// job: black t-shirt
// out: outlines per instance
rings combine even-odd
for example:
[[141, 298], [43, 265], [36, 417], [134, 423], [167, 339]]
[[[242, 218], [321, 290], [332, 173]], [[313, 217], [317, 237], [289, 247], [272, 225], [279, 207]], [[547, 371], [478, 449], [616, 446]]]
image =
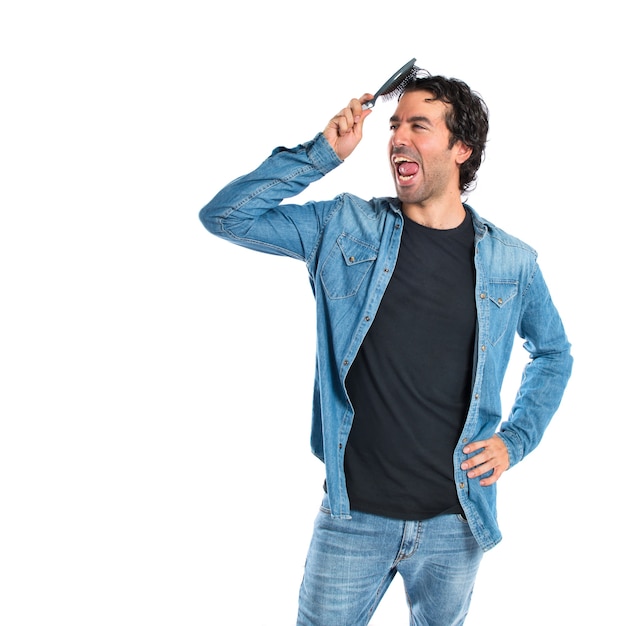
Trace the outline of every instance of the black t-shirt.
[[395, 518], [418, 520], [444, 513], [462, 512], [456, 493], [452, 456], [465, 420], [469, 404], [476, 319], [475, 299], [474, 232], [468, 213], [463, 223], [455, 229], [441, 230], [424, 227], [406, 218], [396, 267], [375, 318], [347, 378], [347, 390], [356, 413], [346, 449], [345, 464], [347, 486], [352, 509]]

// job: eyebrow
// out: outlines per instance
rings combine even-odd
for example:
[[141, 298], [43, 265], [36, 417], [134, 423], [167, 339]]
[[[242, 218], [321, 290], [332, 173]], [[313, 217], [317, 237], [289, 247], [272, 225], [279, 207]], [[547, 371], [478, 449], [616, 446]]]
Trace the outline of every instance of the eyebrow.
[[[432, 122], [427, 116], [413, 116], [407, 119], [408, 123], [413, 123], [417, 122], [424, 123], [430, 126], [434, 125]], [[397, 122], [401, 121], [398, 116], [392, 115], [389, 122]]]

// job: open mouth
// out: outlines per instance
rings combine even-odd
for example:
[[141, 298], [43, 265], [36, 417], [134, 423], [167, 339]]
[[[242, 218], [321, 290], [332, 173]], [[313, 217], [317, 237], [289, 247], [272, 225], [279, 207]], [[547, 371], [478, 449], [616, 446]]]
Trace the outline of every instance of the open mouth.
[[419, 172], [419, 164], [402, 156], [393, 156], [392, 160], [396, 170], [398, 179], [403, 182], [409, 181]]

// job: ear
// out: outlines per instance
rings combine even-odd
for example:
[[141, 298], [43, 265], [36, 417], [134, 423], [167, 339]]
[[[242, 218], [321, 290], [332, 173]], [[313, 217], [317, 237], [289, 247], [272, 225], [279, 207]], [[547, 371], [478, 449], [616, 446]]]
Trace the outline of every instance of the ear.
[[458, 141], [455, 146], [456, 152], [457, 152], [456, 157], [456, 164], [460, 165], [469, 159], [473, 151], [470, 147], [460, 141]]

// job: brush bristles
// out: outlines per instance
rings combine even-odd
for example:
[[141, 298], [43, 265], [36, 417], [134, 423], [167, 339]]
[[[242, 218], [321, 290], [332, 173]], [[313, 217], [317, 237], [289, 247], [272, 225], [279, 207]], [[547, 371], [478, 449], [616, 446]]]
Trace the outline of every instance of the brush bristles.
[[408, 83], [417, 78], [422, 78], [430, 76], [429, 72], [426, 70], [414, 65], [410, 69], [407, 73], [400, 76], [398, 78], [385, 92], [380, 94], [381, 99], [384, 101], [388, 101], [394, 99], [398, 99], [403, 93]]

